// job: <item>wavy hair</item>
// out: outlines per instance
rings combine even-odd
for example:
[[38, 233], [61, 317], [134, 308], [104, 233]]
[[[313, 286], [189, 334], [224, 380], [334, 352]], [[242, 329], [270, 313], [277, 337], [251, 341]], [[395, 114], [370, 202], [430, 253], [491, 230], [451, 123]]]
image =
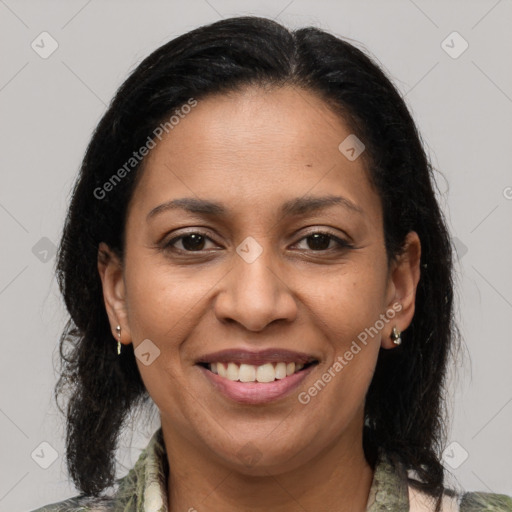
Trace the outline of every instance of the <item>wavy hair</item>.
[[421, 276], [417, 290], [415, 315], [409, 328], [402, 334], [403, 344], [392, 351], [381, 350], [366, 399], [364, 445], [366, 455], [381, 449], [395, 462], [415, 471], [420, 479], [411, 483], [440, 501], [445, 479], [440, 454], [445, 437], [444, 393], [447, 358], [458, 333], [453, 316], [452, 246], [446, 224], [435, 195], [433, 169], [407, 105], [386, 75], [368, 55], [345, 40], [312, 26], [292, 31], [269, 19], [250, 16], [231, 18], [198, 28], [167, 42], [142, 61], [121, 86], [98, 125], [87, 148], [74, 189], [58, 253], [57, 278], [70, 318], [60, 341], [61, 373], [54, 394], [67, 400], [67, 468], [77, 487], [87, 494], [98, 495], [114, 482], [116, 449], [120, 432], [131, 409], [148, 401], [148, 394], [140, 377], [131, 344], [117, 357], [103, 300], [101, 283], [97, 268], [98, 244], [105, 241], [122, 259], [126, 210], [144, 165], [144, 160], [115, 185], [115, 189], [99, 200], [94, 193], [153, 135], [155, 128], [192, 97], [198, 100], [212, 94], [223, 94], [252, 85], [280, 87], [286, 85], [314, 92], [342, 117], [364, 144], [369, 177], [381, 198], [388, 263], [402, 252], [406, 233], [416, 230], [422, 243]]

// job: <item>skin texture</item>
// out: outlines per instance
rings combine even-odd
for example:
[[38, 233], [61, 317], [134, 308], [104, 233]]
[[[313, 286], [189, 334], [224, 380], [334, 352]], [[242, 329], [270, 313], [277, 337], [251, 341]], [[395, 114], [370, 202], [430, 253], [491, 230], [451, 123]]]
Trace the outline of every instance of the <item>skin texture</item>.
[[[169, 510], [278, 511], [321, 510], [364, 511], [373, 475], [363, 453], [362, 438], [364, 399], [373, 375], [380, 347], [394, 349], [390, 334], [393, 326], [405, 331], [413, 318], [415, 293], [419, 277], [420, 242], [415, 232], [409, 232], [405, 254], [387, 267], [380, 198], [370, 184], [362, 157], [350, 162], [337, 148], [352, 130], [313, 93], [287, 86], [280, 88], [250, 88], [228, 95], [215, 95], [202, 100], [148, 156], [128, 210], [124, 262], [120, 262], [104, 243], [100, 245], [99, 269], [114, 339], [116, 325], [122, 325], [121, 342], [136, 346], [148, 338], [162, 351], [149, 367], [136, 360], [146, 388], [159, 409], [170, 468]], [[195, 363], [200, 355], [229, 348], [298, 350], [313, 355], [319, 362], [297, 392], [269, 404], [245, 405], [230, 401], [213, 388]], [[309, 389], [350, 347], [354, 339], [397, 302], [403, 307], [306, 406], [298, 401], [296, 393]], [[337, 204], [320, 211], [285, 218], [277, 213], [283, 202], [305, 196], [342, 195], [363, 209], [362, 215]], [[166, 210], [147, 218], [150, 211], [163, 203], [186, 196], [222, 202], [230, 212], [225, 218], [188, 213], [180, 209]], [[248, 235], [254, 238], [264, 251], [253, 263], [246, 263], [235, 250]], [[352, 243], [354, 248], [340, 248], [327, 238], [320, 251], [308, 235], [323, 231]], [[165, 248], [173, 238], [199, 231], [208, 235], [199, 251], [183, 251], [195, 245], [182, 239]], [[237, 454], [245, 446], [259, 455], [256, 463], [248, 467]]]

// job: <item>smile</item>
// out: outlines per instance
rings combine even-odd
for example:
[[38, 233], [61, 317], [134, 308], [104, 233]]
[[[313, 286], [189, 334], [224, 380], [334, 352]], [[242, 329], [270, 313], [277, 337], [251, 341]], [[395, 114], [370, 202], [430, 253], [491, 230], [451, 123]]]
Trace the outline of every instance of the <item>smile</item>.
[[233, 402], [244, 404], [263, 404], [285, 398], [298, 388], [301, 384], [319, 363], [317, 357], [309, 354], [279, 349], [268, 349], [255, 352], [244, 350], [230, 349], [210, 354], [206, 354], [198, 358], [195, 367], [200, 370], [208, 386], [223, 397]]
[[249, 383], [253, 382], [264, 383], [268, 383], [284, 379], [296, 373], [313, 364], [313, 362], [307, 364], [291, 362], [266, 363], [259, 366], [245, 363], [239, 364], [232, 362], [225, 363], [223, 362], [214, 362], [212, 363], [205, 363], [205, 367], [211, 372], [231, 381], [236, 382]]

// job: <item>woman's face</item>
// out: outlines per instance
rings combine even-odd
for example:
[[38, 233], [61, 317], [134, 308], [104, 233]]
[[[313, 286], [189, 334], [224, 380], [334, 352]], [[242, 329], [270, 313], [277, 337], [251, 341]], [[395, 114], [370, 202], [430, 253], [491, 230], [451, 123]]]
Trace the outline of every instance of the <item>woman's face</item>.
[[126, 225], [126, 251], [122, 269], [113, 255], [106, 265], [100, 264], [106, 302], [112, 325], [121, 324], [123, 344], [133, 343], [144, 385], [160, 410], [164, 434], [208, 458], [247, 473], [280, 472], [302, 466], [327, 448], [345, 450], [360, 446], [365, 395], [371, 381], [380, 347], [393, 348], [390, 336], [393, 325], [404, 331], [413, 317], [415, 288], [419, 277], [419, 242], [412, 232], [409, 256], [388, 268], [384, 242], [382, 209], [379, 197], [370, 184], [362, 157], [349, 159], [338, 147], [352, 132], [315, 94], [287, 86], [279, 89], [248, 88], [241, 92], [202, 99], [151, 151], [129, 207]]

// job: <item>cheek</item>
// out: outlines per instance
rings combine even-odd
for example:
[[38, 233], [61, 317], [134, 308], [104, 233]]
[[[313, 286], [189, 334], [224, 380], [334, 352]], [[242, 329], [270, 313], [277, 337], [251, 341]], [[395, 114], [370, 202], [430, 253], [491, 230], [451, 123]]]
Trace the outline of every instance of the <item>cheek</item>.
[[195, 310], [201, 307], [201, 300], [219, 279], [206, 271], [202, 272], [191, 268], [173, 272], [168, 264], [162, 263], [156, 263], [154, 257], [139, 257], [127, 258], [125, 271], [128, 318], [133, 341], [135, 345], [144, 338], [154, 339], [156, 343], [168, 343], [174, 339], [179, 339], [180, 332], [194, 319]]
[[318, 320], [318, 327], [323, 331], [328, 331], [330, 339], [337, 350], [343, 351], [361, 334], [374, 325], [385, 308], [385, 276], [377, 264], [361, 266], [352, 265], [342, 270], [313, 278], [303, 277], [302, 299]]
[[172, 327], [173, 320], [180, 314], [180, 302], [175, 300], [176, 294], [167, 287], [165, 281], [156, 278], [154, 269], [149, 268], [145, 273], [138, 272], [127, 275], [127, 301], [128, 319], [133, 342], [136, 347], [143, 339], [148, 338], [158, 343], [161, 337], [161, 332]]
[[142, 359], [136, 359], [141, 377], [150, 396], [160, 410], [172, 415], [179, 424], [183, 423], [183, 428], [188, 427], [182, 415], [188, 395], [182, 392], [184, 381], [184, 367], [182, 359], [182, 343], [187, 340], [197, 321], [195, 308], [201, 308], [201, 297], [205, 296], [206, 291], [216, 283], [207, 279], [196, 278], [183, 272], [171, 272], [169, 265], [156, 262], [154, 257], [127, 254], [125, 272], [128, 318], [134, 350], [144, 341], [149, 339], [158, 349], [158, 356], [147, 366]]
[[[127, 313], [134, 349], [144, 339], [149, 338], [157, 345], [168, 360], [179, 358], [181, 344], [199, 324], [201, 315], [204, 315], [211, 292], [218, 284], [225, 273], [221, 267], [205, 267], [183, 266], [174, 268], [161, 257], [151, 253], [133, 251], [133, 255], [127, 254], [125, 271]], [[184, 349], [188, 346], [185, 342]]]
[[320, 370], [320, 378], [330, 390], [329, 397], [324, 403], [332, 402], [333, 407], [343, 397], [343, 402], [351, 401], [353, 406], [364, 397], [373, 375], [381, 344], [382, 326], [381, 315], [385, 310], [385, 274], [376, 262], [359, 267], [352, 266], [322, 278], [303, 281], [303, 300], [307, 302], [307, 308], [314, 313], [311, 317], [317, 329], [327, 341], [329, 349], [328, 359]]

